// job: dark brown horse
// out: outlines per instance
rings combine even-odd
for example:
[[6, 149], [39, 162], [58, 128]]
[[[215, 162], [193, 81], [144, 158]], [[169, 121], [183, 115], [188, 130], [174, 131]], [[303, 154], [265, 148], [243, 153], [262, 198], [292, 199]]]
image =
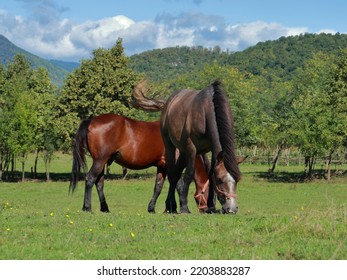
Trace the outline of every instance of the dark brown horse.
[[[175, 192], [176, 186], [179, 193], [180, 203], [182, 213], [189, 213], [187, 202], [187, 198], [189, 185], [194, 177], [194, 162], [196, 155], [212, 152], [211, 168], [209, 174], [209, 182], [214, 185], [218, 198], [222, 205], [223, 212], [236, 214], [238, 210], [236, 195], [236, 186], [241, 177], [241, 173], [238, 167], [233, 134], [233, 121], [231, 109], [226, 95], [220, 82], [217, 81], [201, 91], [184, 89], [173, 94], [167, 101], [164, 107], [154, 99], [146, 98], [143, 93], [141, 97], [134, 91], [134, 102], [138, 108], [151, 109], [151, 104], [155, 105], [154, 110], [159, 107], [163, 107], [161, 115], [160, 126], [165, 148], [165, 152], [168, 168], [168, 177], [170, 184], [168, 196], [166, 202], [166, 211], [173, 213], [177, 211], [177, 205], [175, 199]], [[214, 208], [214, 194], [210, 190], [208, 198], [208, 204], [209, 208]], [[185, 168], [182, 187], [178, 188], [177, 184]], [[177, 148], [180, 153], [178, 159], [175, 158], [175, 152]]]
[[[85, 150], [88, 150], [93, 160], [92, 165], [86, 176], [83, 210], [87, 211], [91, 211], [91, 198], [92, 188], [95, 183], [98, 192], [100, 203], [101, 211], [106, 212], [110, 212], [103, 191], [104, 185], [104, 169], [106, 164], [110, 165], [113, 161], [124, 167], [137, 170], [147, 168], [151, 166], [157, 166], [157, 171], [153, 195], [148, 206], [148, 212], [154, 212], [156, 201], [161, 192], [166, 175], [167, 169], [166, 161], [164, 155], [164, 145], [160, 131], [160, 121], [150, 122], [139, 121], [115, 114], [104, 114], [91, 119], [82, 121], [77, 132], [73, 153], [72, 175], [70, 185], [70, 191], [74, 191], [77, 185], [79, 175], [81, 168], [85, 170], [86, 166]], [[197, 155], [196, 160], [198, 169], [195, 175], [195, 180], [197, 189], [196, 194], [200, 195], [195, 199], [200, 209], [206, 209], [206, 205], [201, 201], [201, 197], [208, 182], [207, 172], [203, 157]]]

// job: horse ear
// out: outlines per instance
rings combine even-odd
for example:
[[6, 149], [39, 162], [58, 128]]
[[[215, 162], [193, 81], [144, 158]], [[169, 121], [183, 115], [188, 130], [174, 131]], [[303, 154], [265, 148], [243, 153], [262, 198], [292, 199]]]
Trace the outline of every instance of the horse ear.
[[224, 161], [224, 155], [223, 151], [220, 151], [217, 156], [217, 162], [219, 163], [223, 161]]

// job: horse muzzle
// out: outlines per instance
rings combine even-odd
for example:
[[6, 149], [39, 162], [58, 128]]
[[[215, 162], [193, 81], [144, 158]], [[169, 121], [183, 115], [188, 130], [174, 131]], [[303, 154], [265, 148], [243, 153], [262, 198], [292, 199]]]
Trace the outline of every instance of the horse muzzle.
[[238, 210], [238, 207], [236, 203], [236, 200], [232, 198], [228, 198], [222, 206], [222, 213], [225, 214], [237, 214]]

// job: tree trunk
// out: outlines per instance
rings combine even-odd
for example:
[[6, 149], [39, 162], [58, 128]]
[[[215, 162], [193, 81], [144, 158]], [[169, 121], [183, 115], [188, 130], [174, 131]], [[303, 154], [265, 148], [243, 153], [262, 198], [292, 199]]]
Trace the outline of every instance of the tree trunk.
[[275, 168], [277, 165], [278, 160], [283, 149], [284, 145], [284, 143], [280, 143], [282, 144], [278, 145], [277, 149], [276, 154], [273, 161], [272, 167], [273, 168], [269, 169], [269, 174], [272, 175], [273, 175]]
[[50, 168], [50, 160], [47, 160], [45, 163], [46, 178], [46, 181], [50, 181], [50, 174], [49, 170]]
[[9, 177], [12, 179], [14, 178], [15, 163], [14, 155], [12, 153], [11, 158], [11, 169]]
[[23, 160], [22, 165], [22, 182], [26, 181], [25, 180], [25, 163]]
[[15, 160], [13, 154], [11, 157], [11, 172], [13, 175], [15, 168]]
[[331, 165], [332, 157], [332, 153], [330, 153], [328, 157], [326, 159], [325, 175], [325, 176], [327, 180], [330, 180], [331, 178]]
[[52, 155], [49, 151], [45, 151], [44, 157], [45, 169], [46, 177], [46, 181], [50, 181], [50, 164], [52, 156]]
[[34, 163], [34, 169], [33, 178], [36, 179], [37, 175], [37, 166], [39, 154], [39, 150], [36, 150], [36, 155]]
[[1, 155], [0, 160], [0, 181], [2, 181], [3, 167], [3, 158]]
[[305, 164], [306, 168], [309, 168], [305, 170], [306, 175], [306, 179], [310, 180], [313, 179], [313, 174], [315, 158], [314, 156], [308, 156], [310, 157], [305, 157]]

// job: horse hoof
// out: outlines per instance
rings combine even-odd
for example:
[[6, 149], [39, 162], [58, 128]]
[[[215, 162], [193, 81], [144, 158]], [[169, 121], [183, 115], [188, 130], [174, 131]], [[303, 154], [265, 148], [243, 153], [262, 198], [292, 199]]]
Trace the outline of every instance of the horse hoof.
[[185, 209], [181, 209], [180, 213], [183, 214], [190, 214], [191, 213], [189, 209], [187, 208]]
[[221, 211], [215, 208], [209, 208], [204, 212], [210, 214], [216, 214], [214, 213], [220, 214], [221, 212]]
[[148, 205], [147, 211], [150, 213], [156, 214], [155, 213], [155, 207], [151, 205]]
[[177, 214], [177, 210], [170, 210], [166, 209], [164, 212], [164, 214]]
[[199, 209], [199, 213], [204, 214], [209, 213], [207, 211], [209, 210], [206, 208], [201, 208], [203, 209]]

